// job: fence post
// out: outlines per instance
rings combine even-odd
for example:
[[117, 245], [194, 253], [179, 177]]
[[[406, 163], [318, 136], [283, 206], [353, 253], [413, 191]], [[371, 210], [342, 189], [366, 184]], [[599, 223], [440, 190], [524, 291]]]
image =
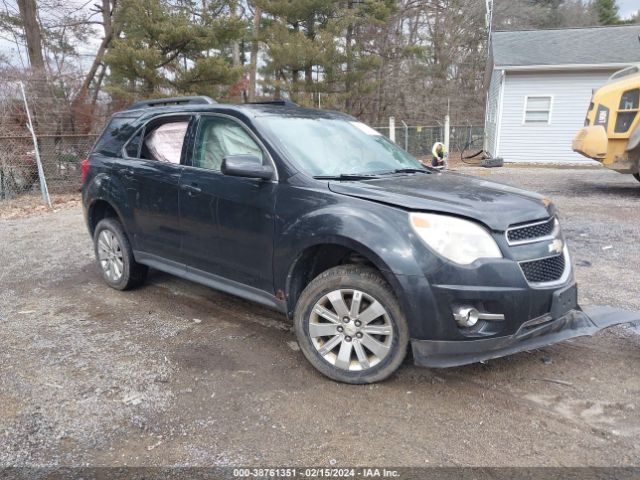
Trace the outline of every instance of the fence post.
[[445, 117], [444, 134], [444, 141], [446, 152], [444, 162], [445, 169], [448, 169], [448, 155], [450, 151], [450, 117], [448, 113]]
[[447, 150], [448, 151], [449, 151], [450, 145], [450, 118], [448, 114], [445, 116], [444, 133], [444, 143]]
[[395, 117], [390, 115], [389, 120], [389, 130], [390, 128], [389, 137], [390, 139], [394, 144], [396, 140], [395, 131]]
[[404, 140], [404, 148], [408, 153], [408, 144], [409, 128], [407, 124], [406, 124], [403, 119], [401, 122], [404, 128], [405, 139]]
[[39, 150], [37, 139], [33, 126], [23, 83], [19, 82], [26, 112], [28, 121], [26, 126], [30, 133], [32, 138], [38, 173], [43, 202], [51, 208], [52, 206], [41, 160]]

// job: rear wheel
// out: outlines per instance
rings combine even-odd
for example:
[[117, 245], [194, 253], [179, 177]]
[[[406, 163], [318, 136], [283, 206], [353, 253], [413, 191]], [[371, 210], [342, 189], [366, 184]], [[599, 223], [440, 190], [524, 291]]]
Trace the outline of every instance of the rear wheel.
[[119, 221], [113, 218], [105, 218], [98, 223], [94, 232], [94, 246], [96, 257], [102, 273], [103, 278], [110, 287], [120, 290], [126, 290], [138, 286], [144, 282], [148, 271], [147, 267], [136, 262], [133, 256], [133, 252], [127, 237]]
[[296, 307], [294, 322], [298, 342], [305, 356], [315, 368], [328, 377], [338, 381], [354, 384], [372, 383], [383, 380], [392, 374], [400, 365], [404, 359], [409, 338], [405, 320], [397, 300], [390, 287], [378, 271], [369, 267], [348, 265], [333, 268], [323, 273], [312, 281], [302, 293]]

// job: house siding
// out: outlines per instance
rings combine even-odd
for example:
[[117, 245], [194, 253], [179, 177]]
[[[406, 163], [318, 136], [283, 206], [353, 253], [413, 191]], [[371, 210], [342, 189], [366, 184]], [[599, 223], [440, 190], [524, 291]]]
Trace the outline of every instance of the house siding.
[[[589, 163], [591, 161], [571, 150], [571, 142], [576, 132], [582, 127], [593, 89], [600, 87], [615, 70], [601, 71], [594, 72], [508, 72], [505, 77], [503, 97], [502, 116], [500, 123], [498, 154], [507, 162]], [[550, 124], [523, 124], [525, 102], [526, 96], [551, 95], [552, 99]]]
[[491, 155], [495, 155], [498, 129], [499, 115], [499, 105], [502, 76], [502, 71], [498, 70], [493, 70], [489, 87], [487, 94], [487, 98], [485, 124], [485, 144], [484, 149]]

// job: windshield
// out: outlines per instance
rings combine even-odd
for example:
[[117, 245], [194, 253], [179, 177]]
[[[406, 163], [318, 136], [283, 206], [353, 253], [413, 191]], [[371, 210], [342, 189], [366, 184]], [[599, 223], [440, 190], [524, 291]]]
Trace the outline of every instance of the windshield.
[[367, 175], [394, 171], [398, 169], [423, 169], [422, 164], [412, 156], [398, 147], [378, 132], [360, 122], [337, 118], [315, 118], [267, 116], [257, 118], [263, 127], [270, 131], [271, 135], [280, 145], [288, 157], [302, 170], [312, 176]]

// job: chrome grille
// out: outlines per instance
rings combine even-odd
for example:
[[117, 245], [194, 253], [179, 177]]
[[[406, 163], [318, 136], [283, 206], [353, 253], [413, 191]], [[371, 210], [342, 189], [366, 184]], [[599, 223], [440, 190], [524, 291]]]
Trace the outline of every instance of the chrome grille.
[[520, 262], [520, 266], [528, 282], [533, 283], [545, 283], [557, 281], [561, 279], [565, 271], [566, 261], [564, 254], [559, 254], [559, 255], [531, 261]]
[[536, 241], [542, 238], [549, 237], [553, 235], [556, 225], [556, 221], [555, 217], [553, 217], [544, 221], [532, 223], [517, 227], [513, 227], [507, 230], [507, 239], [510, 245], [511, 244], [525, 243], [529, 241]]

